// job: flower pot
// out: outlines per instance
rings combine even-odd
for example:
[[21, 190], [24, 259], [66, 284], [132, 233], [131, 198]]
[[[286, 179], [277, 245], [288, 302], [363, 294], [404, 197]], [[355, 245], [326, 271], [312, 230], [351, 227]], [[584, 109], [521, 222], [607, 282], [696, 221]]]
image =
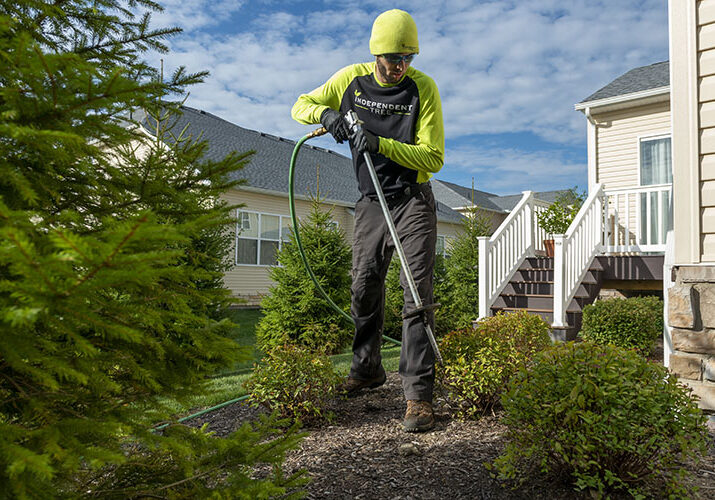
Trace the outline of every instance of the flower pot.
[[549, 257], [553, 257], [554, 255], [554, 241], [553, 239], [549, 239], [547, 240], [543, 240], [544, 245], [546, 252], [546, 256]]

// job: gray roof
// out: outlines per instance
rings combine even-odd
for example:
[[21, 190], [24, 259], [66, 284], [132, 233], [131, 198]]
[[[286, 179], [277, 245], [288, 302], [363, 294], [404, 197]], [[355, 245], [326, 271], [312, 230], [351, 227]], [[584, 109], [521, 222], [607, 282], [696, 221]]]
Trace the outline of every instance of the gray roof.
[[586, 98], [581, 103], [589, 102], [652, 89], [669, 86], [670, 82], [669, 77], [669, 61], [665, 61], [646, 66], [635, 68], [620, 76], [607, 85]]
[[494, 194], [462, 186], [446, 181], [437, 180], [432, 182], [435, 197], [439, 199], [452, 208], [459, 208], [473, 205], [486, 209], [502, 212], [504, 210], [493, 202], [491, 199], [498, 196]]
[[[248, 186], [288, 194], [288, 173], [291, 156], [297, 141], [291, 140], [244, 128], [229, 122], [207, 112], [182, 105], [182, 114], [178, 119], [172, 130], [181, 130], [187, 126], [187, 133], [194, 137], [201, 135], [208, 143], [207, 159], [217, 161], [234, 151], [240, 153], [255, 151], [248, 164], [242, 169], [234, 173], [234, 178], [246, 180]], [[330, 200], [354, 204], [359, 197], [351, 160], [343, 155], [305, 143], [301, 149], [297, 160], [295, 178], [295, 194], [307, 196], [315, 195], [319, 175], [320, 196]]]
[[[517, 195], [495, 196], [490, 200], [502, 210], [508, 212], [512, 210], [522, 198], [523, 194], [515, 194]], [[536, 199], [551, 203], [554, 202], [559, 195], [567, 192], [569, 190], [554, 190], [556, 191], [535, 192], [534, 195]]]
[[[288, 175], [290, 159], [297, 141], [295, 141], [240, 127], [207, 112], [182, 105], [182, 113], [173, 128], [178, 131], [187, 126], [187, 133], [194, 137], [201, 135], [203, 139], [208, 141], [207, 159], [219, 161], [232, 151], [240, 152], [255, 151], [249, 163], [242, 169], [235, 173], [235, 178], [246, 180], [248, 186], [288, 194]], [[319, 177], [320, 195], [328, 201], [339, 202], [353, 205], [360, 197], [351, 159], [329, 150], [304, 143], [298, 156], [295, 175], [295, 195], [314, 196]], [[444, 222], [458, 223], [463, 219], [462, 215], [452, 209], [435, 194], [437, 201], [437, 219]]]

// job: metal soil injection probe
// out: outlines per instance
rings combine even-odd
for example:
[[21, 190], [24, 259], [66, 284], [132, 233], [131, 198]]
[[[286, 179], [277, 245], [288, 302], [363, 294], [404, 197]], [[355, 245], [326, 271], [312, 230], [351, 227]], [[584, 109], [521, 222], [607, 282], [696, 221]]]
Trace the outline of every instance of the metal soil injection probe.
[[[403, 314], [403, 319], [419, 315], [424, 323], [427, 335], [434, 352], [435, 356], [437, 362], [442, 363], [443, 361], [433, 333], [428, 321], [428, 312], [437, 308], [440, 304], [432, 304], [424, 305], [418, 291], [401, 244], [384, 195], [371, 158], [369, 152], [364, 152], [364, 158], [380, 204], [387, 225], [400, 261], [402, 269], [406, 277], [415, 306], [415, 309], [408, 311]], [[361, 123], [354, 111], [350, 111], [345, 114], [345, 119], [353, 135], [361, 128]]]

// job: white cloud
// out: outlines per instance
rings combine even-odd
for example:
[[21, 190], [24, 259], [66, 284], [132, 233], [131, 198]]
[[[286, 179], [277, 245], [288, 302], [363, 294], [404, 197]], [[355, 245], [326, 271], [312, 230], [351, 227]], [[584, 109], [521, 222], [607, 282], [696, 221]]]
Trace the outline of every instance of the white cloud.
[[[667, 4], [661, 0], [527, 0], [415, 2], [397, 1], [393, 5], [411, 12], [419, 27], [421, 52], [413, 65], [435, 78], [442, 96], [446, 133], [453, 143], [480, 134], [498, 134], [506, 132], [530, 132], [553, 143], [574, 147], [585, 141], [585, 119], [572, 106], [631, 68], [664, 60], [668, 57]], [[196, 0], [167, 0], [165, 13], [157, 20], [186, 27], [188, 31], [170, 41], [172, 52], [164, 57], [168, 73], [180, 64], [192, 71], [207, 69], [213, 73], [205, 84], [193, 88], [187, 104], [207, 110], [242, 126], [296, 139], [310, 129], [291, 120], [290, 109], [298, 95], [316, 88], [338, 69], [350, 63], [369, 60], [368, 39], [373, 18], [384, 9], [384, 3], [376, 0], [367, 2], [317, 1], [312, 11], [298, 11], [288, 2], [263, 2], [261, 13], [244, 23], [230, 23], [231, 15], [243, 19], [245, 2]], [[506, 159], [520, 166], [538, 159], [546, 169], [553, 158], [529, 156], [529, 147], [516, 145], [525, 152], [502, 153], [505, 161], [494, 163], [511, 175]], [[586, 168], [582, 165], [560, 164], [564, 173]], [[447, 156], [450, 162], [459, 157], [454, 151]], [[234, 32], [217, 31], [229, 25]]]
[[[526, 151], [515, 148], [503, 148], [484, 146], [465, 145], [448, 150], [447, 165], [435, 177], [446, 180], [474, 178], [476, 189], [501, 195], [516, 194], [526, 190], [539, 191], [546, 191], [558, 188], [569, 188], [577, 185], [584, 190], [587, 186], [585, 158], [583, 163], [570, 161], [560, 151]], [[466, 185], [463, 181], [456, 183]]]
[[223, 19], [240, 10], [246, 2], [239, 0], [159, 0], [159, 4], [164, 8], [163, 12], [152, 12], [152, 19], [155, 27], [178, 26], [190, 33], [196, 30], [213, 26]]

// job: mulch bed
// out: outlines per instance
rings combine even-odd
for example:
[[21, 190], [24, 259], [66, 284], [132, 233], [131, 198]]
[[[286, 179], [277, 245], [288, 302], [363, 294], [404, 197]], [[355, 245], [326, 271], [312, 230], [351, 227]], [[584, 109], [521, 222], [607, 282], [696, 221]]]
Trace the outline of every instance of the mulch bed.
[[[423, 499], [561, 499], [590, 498], [587, 494], [576, 492], [556, 478], [535, 477], [519, 487], [493, 479], [484, 465], [497, 457], [505, 446], [505, 427], [496, 416], [488, 416], [476, 421], [463, 421], [452, 419], [438, 399], [435, 401], [436, 425], [434, 430], [420, 434], [404, 433], [401, 424], [405, 407], [399, 376], [391, 372], [385, 385], [347, 400], [336, 400], [332, 409], [337, 416], [331, 425], [306, 428], [309, 433], [298, 450], [290, 451], [285, 462], [284, 473], [306, 469], [311, 480], [307, 488], [309, 499], [390, 499], [394, 500]], [[237, 403], [193, 420], [192, 425], [205, 424], [219, 436], [225, 436], [246, 421], [255, 419], [259, 411], [245, 404]], [[700, 486], [700, 498], [715, 498], [715, 425], [710, 424], [710, 452], [694, 470], [693, 486]]]

